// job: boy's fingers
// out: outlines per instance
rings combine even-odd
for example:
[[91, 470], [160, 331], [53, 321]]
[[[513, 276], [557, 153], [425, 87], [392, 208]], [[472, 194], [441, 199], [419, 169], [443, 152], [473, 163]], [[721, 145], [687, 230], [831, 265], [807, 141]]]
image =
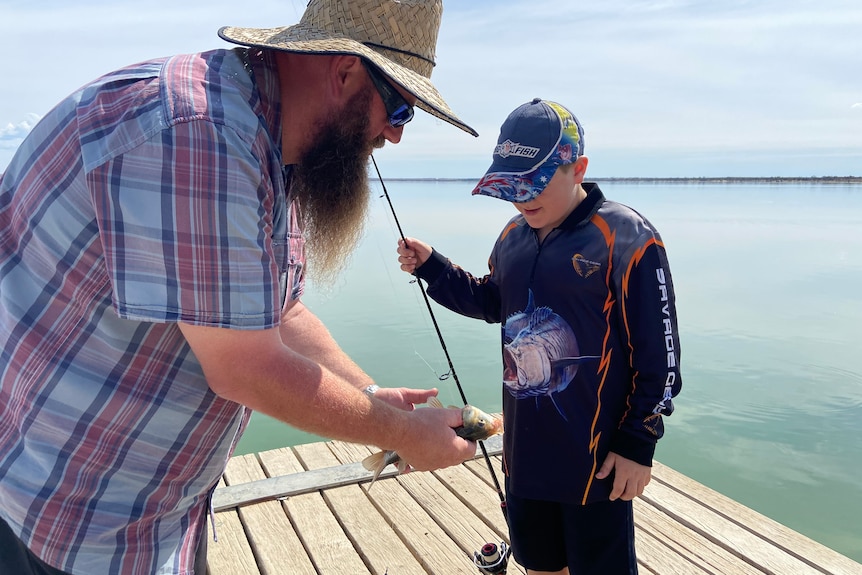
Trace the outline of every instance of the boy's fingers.
[[613, 462], [613, 454], [609, 454], [604, 461], [598, 472], [596, 474], [596, 479], [603, 479], [607, 477], [610, 473], [614, 467]]

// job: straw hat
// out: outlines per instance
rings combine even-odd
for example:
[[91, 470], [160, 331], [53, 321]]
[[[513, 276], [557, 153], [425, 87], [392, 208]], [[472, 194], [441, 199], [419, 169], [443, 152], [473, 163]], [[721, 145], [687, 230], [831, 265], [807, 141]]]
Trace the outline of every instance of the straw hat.
[[268, 29], [229, 27], [222, 27], [218, 32], [220, 38], [239, 45], [313, 54], [353, 54], [369, 60], [395, 82], [418, 99], [417, 107], [475, 136], [477, 132], [460, 120], [449, 107], [429, 80], [435, 63], [435, 49], [443, 9], [442, 0], [310, 0], [300, 21], [297, 25]]

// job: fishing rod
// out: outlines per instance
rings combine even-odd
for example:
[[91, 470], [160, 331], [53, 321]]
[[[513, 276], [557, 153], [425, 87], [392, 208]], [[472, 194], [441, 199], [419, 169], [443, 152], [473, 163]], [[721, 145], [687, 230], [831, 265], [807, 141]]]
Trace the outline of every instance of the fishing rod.
[[[474, 563], [482, 572], [494, 574], [505, 575], [509, 556], [511, 549], [502, 541], [499, 546], [494, 543], [486, 543], [479, 551], [475, 552], [473, 557]], [[464, 391], [456, 372], [450, 355], [421, 278], [415, 275], [415, 280], [418, 285], [438, 339], [449, 366], [449, 372], [454, 380], [463, 403], [468, 404]], [[500, 501], [501, 511], [507, 520], [506, 505], [506, 500], [483, 441], [479, 440], [478, 443], [491, 476]], [[371, 159], [383, 191], [383, 195], [387, 201], [401, 240], [407, 245], [407, 241], [399, 221], [393, 204], [375, 159], [372, 153]]]

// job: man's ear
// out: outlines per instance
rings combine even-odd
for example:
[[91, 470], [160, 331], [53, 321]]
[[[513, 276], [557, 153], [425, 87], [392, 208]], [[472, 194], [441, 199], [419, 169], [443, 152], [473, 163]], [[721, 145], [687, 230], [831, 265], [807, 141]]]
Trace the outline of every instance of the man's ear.
[[329, 72], [330, 86], [335, 96], [344, 101], [348, 99], [365, 86], [367, 74], [363, 65], [360, 57], [352, 55], [335, 55], [331, 57]]

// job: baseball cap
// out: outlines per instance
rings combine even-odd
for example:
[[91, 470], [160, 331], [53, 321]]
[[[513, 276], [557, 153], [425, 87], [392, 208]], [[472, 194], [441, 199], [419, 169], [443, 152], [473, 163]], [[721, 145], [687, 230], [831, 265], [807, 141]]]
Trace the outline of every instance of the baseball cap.
[[559, 166], [575, 162], [584, 153], [584, 135], [582, 126], [574, 115], [566, 107], [554, 102], [536, 98], [515, 109], [502, 124], [499, 137], [494, 151], [492, 164], [472, 192], [473, 195], [481, 194], [512, 202], [526, 202], [534, 199], [544, 190]]

